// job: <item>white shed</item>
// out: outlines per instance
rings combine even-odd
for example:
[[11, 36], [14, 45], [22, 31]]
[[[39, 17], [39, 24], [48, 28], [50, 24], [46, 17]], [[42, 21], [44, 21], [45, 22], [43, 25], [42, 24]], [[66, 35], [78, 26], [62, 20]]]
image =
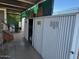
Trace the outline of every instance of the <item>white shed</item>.
[[[44, 59], [77, 59], [78, 52], [79, 46], [78, 41], [79, 43], [79, 13], [70, 13], [66, 14], [58, 15], [51, 16], [39, 17], [33, 18], [33, 30], [32, 41], [32, 45], [43, 58]], [[25, 35], [26, 38], [28, 35]]]

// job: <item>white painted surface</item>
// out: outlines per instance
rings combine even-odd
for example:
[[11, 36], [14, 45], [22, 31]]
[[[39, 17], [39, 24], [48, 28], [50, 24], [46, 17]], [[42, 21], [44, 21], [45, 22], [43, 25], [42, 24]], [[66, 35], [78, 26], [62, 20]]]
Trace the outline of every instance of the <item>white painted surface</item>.
[[[78, 44], [77, 46], [78, 42], [77, 39], [78, 41], [78, 30], [79, 30], [78, 26], [79, 26], [78, 24], [79, 20], [78, 21], [79, 17], [78, 19], [79, 15], [75, 13], [73, 14], [69, 14], [57, 15], [53, 16], [41, 17], [34, 18], [33, 31], [33, 45], [36, 50], [42, 55], [44, 59], [76, 59], [78, 50]], [[41, 26], [37, 25], [37, 21], [41, 21], [42, 25]], [[71, 52], [72, 50], [74, 53], [73, 55]]]
[[35, 18], [33, 23], [34, 27], [33, 25], [34, 28], [33, 33], [33, 40], [32, 38], [34, 48], [41, 54], [42, 54], [42, 45], [43, 37], [42, 39], [43, 35], [43, 20], [39, 18]]
[[75, 25], [73, 37], [72, 40], [73, 38], [71, 50], [72, 52], [73, 50], [74, 54], [70, 54], [70, 59], [77, 59], [79, 47], [79, 14], [77, 14], [76, 17]]
[[19, 22], [19, 27], [22, 27], [22, 22]]
[[28, 31], [29, 33], [28, 28], [29, 28], [28, 25], [29, 22], [27, 21], [30, 19], [26, 19], [25, 21], [24, 28], [24, 35], [25, 39], [29, 40], [28, 39], [28, 33], [29, 35]]
[[[66, 16], [62, 15], [64, 16], [59, 16], [55, 17], [45, 18], [44, 25], [43, 39], [43, 52], [42, 50], [43, 54], [43, 58], [46, 59], [53, 59], [51, 58], [58, 59], [69, 59], [69, 55], [70, 51], [69, 53], [70, 45], [69, 46], [70, 42], [71, 38], [70, 40], [71, 37], [72, 23], [74, 19], [75, 21], [74, 17], [76, 17], [72, 15], [68, 16]], [[51, 24], [52, 21], [52, 26]], [[59, 25], [56, 25], [57, 24]]]
[[23, 19], [22, 17], [22, 31], [24, 31], [25, 20], [25, 16]]

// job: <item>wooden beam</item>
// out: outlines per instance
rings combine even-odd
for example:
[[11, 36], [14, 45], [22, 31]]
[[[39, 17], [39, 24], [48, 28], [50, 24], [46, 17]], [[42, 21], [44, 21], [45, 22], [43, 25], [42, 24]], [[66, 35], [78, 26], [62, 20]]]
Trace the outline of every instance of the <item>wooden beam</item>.
[[18, 9], [6, 7], [8, 10], [18, 11], [19, 12], [24, 11], [22, 9]]
[[13, 7], [0, 4], [0, 8], [5, 8], [9, 10], [20, 12], [27, 9], [26, 7], [26, 9]]
[[33, 4], [35, 3], [29, 1], [23, 0], [17, 0], [23, 2], [30, 4], [34, 5]]
[[0, 4], [10, 6], [18, 8], [26, 9], [26, 7], [19, 6], [11, 4], [7, 4], [7, 3], [0, 2]]
[[7, 12], [8, 14], [12, 14], [19, 15], [21, 13], [19, 13]]

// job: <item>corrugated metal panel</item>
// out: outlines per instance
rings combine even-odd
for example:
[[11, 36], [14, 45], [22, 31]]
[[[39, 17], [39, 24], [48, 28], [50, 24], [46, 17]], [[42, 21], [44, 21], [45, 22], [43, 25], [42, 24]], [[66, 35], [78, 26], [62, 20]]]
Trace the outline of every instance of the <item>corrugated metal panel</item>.
[[72, 29], [73, 26], [71, 26], [75, 23], [74, 20], [76, 20], [76, 16], [74, 15], [66, 16], [62, 15], [64, 16], [56, 16], [58, 17], [54, 16], [56, 17], [45, 18], [44, 23], [43, 38], [43, 52], [42, 50], [43, 54], [43, 58], [46, 59], [69, 59], [70, 44], [71, 38], [71, 31], [75, 29]]
[[65, 14], [67, 15], [63, 14], [65, 15], [59, 15], [55, 16], [57, 15], [53, 16], [41, 17], [34, 18], [33, 29], [33, 42], [32, 40], [34, 48], [42, 55], [44, 59], [69, 59], [70, 51], [72, 43], [73, 36], [75, 24], [76, 18], [76, 14]]
[[34, 31], [33, 36], [33, 45], [36, 50], [41, 54], [42, 54], [41, 50], [42, 52], [42, 43], [43, 37], [42, 39], [43, 33], [43, 20], [39, 18], [35, 18], [34, 21], [33, 25], [34, 24], [33, 28], [34, 27], [33, 33]]
[[73, 46], [71, 46], [71, 50], [70, 51], [74, 53], [70, 53], [70, 59], [77, 59], [79, 49], [78, 45], [79, 47], [78, 42], [79, 44], [78, 40], [79, 41], [78, 37], [79, 35], [78, 36], [79, 31], [78, 33], [79, 29], [79, 14], [77, 13], [76, 15], [76, 19], [74, 29], [73, 27], [74, 31], [73, 36], [70, 37], [74, 37], [71, 39], [74, 40], [70, 42], [73, 44], [69, 44]]
[[24, 23], [24, 28], [22, 25], [23, 30], [22, 31], [24, 30], [24, 37], [27, 41], [28, 39], [28, 33], [29, 35], [28, 30], [29, 26], [28, 28], [29, 22], [28, 20], [30, 19], [26, 19], [26, 21], [25, 19], [23, 25]]

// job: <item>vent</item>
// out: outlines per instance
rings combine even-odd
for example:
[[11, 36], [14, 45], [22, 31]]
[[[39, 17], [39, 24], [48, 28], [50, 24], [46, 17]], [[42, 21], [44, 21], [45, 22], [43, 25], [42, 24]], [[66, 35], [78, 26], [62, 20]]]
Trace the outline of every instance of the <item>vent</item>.
[[54, 28], [52, 29], [57, 29], [59, 26], [59, 22], [55, 21], [56, 22], [50, 21], [50, 27]]

